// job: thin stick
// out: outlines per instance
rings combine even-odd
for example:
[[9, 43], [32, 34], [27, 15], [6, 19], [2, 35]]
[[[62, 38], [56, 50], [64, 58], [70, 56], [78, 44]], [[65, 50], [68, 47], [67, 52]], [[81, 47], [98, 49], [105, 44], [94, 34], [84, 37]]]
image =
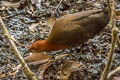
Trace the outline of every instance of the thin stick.
[[28, 78], [30, 80], [37, 80], [33, 72], [31, 71], [26, 63], [20, 53], [16, 47], [14, 42], [12, 40], [11, 36], [8, 31], [0, 15], [0, 27], [2, 30], [5, 37], [9, 43], [13, 52], [16, 56], [20, 63], [22, 67], [24, 72]]
[[[114, 22], [115, 16], [115, 2], [116, 1], [112, 0], [113, 2], [112, 7], [113, 8], [108, 8], [111, 9], [110, 13], [111, 11], [110, 16], [110, 21], [109, 25], [110, 23], [110, 28], [112, 28], [112, 39], [110, 51], [108, 57], [108, 61], [105, 67], [103, 72], [102, 73], [102, 74], [100, 78], [100, 80], [107, 80], [108, 71], [109, 71], [112, 61], [114, 50], [116, 41], [117, 41], [118, 28], [115, 26], [115, 20]], [[111, 1], [107, 0], [108, 2], [108, 6], [110, 7], [109, 4], [110, 6], [110, 2]]]
[[116, 69], [109, 73], [107, 77], [108, 79], [113, 75], [119, 71], [120, 71], [120, 66], [116, 68]]
[[120, 42], [119, 35], [117, 35], [117, 40], [119, 49], [120, 51]]
[[109, 15], [111, 16], [111, 10], [112, 12], [110, 0], [107, 0], [107, 3], [109, 11]]
[[58, 5], [54, 11], [54, 14], [56, 12], [63, 0], [61, 0]]
[[100, 79], [101, 80], [107, 80], [107, 78], [108, 72], [112, 62], [113, 52], [114, 54], [115, 43], [117, 39], [118, 30], [115, 26], [112, 30], [112, 38], [111, 47], [108, 57], [108, 61], [103, 72], [102, 71], [102, 75]]
[[113, 0], [111, 11], [110, 16], [110, 20], [109, 25], [110, 23], [110, 28], [113, 28], [115, 23], [115, 18], [116, 14], [115, 9], [115, 1]]

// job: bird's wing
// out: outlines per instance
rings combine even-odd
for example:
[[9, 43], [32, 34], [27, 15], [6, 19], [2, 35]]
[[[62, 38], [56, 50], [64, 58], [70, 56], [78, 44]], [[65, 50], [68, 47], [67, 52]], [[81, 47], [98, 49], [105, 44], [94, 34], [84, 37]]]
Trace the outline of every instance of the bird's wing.
[[[94, 25], [96, 28], [97, 23], [95, 23], [96, 21], [94, 20], [98, 20], [99, 22], [99, 19], [97, 18], [95, 18], [94, 14], [98, 14], [103, 11], [101, 10], [103, 9], [99, 9], [97, 10], [93, 10], [81, 12], [73, 14], [71, 14], [64, 16], [60, 18], [56, 21], [50, 34], [50, 36], [49, 36], [47, 41], [51, 43], [58, 44], [73, 43], [78, 42], [80, 43], [84, 41], [88, 40], [88, 38], [89, 38], [91, 34], [89, 34], [89, 30], [86, 28], [89, 28], [89, 24], [86, 24], [89, 22], [92, 28], [92, 25], [94, 29]], [[104, 14], [100, 14], [100, 18], [101, 16], [102, 15]], [[94, 22], [91, 21], [93, 18]], [[89, 16], [94, 15], [91, 17]]]
[[91, 10], [79, 12], [78, 13], [70, 14], [63, 16], [62, 17], [57, 19], [57, 21], [62, 21], [65, 20], [63, 21], [68, 20], [66, 21], [73, 20], [77, 20], [82, 19], [91, 15], [97, 14], [103, 12], [103, 9], [94, 9], [96, 10]]

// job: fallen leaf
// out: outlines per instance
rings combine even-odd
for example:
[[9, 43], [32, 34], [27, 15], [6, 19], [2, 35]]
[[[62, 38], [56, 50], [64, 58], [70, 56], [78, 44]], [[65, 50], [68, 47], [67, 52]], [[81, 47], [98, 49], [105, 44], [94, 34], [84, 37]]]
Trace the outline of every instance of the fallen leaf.
[[8, 76], [14, 76], [15, 78], [16, 73], [17, 73], [21, 66], [21, 65], [16, 66], [18, 67], [13, 68], [13, 71], [9, 72], [4, 74], [0, 73], [0, 79], [5, 77]]
[[5, 77], [7, 75], [5, 74], [1, 74], [0, 72], [0, 79]]
[[120, 9], [117, 9], [116, 12], [116, 16], [120, 16]]
[[62, 54], [57, 56], [56, 55], [55, 60], [59, 60], [66, 56], [70, 55], [68, 54]]
[[120, 80], [120, 77], [116, 76], [115, 77], [114, 75], [113, 80]]
[[120, 19], [120, 15], [118, 16], [116, 16], [115, 19], [119, 21]]
[[14, 70], [16, 71], [8, 72], [9, 77], [10, 76], [14, 76], [15, 78], [15, 76], [18, 71], [19, 70]]
[[21, 64], [17, 65], [16, 67], [12, 68], [14, 70], [12, 71], [19, 70], [21, 68]]
[[53, 61], [49, 61], [51, 62], [46, 63], [41, 66], [40, 66], [39, 70], [40, 68], [39, 80], [43, 80], [44, 74], [47, 69], [52, 65]]
[[21, 67], [21, 65], [19, 65], [17, 66], [13, 68], [12, 67], [13, 71], [12, 72], [8, 72], [9, 77], [10, 76], [14, 76], [14, 78], [17, 72], [18, 72]]
[[33, 23], [29, 25], [29, 29], [32, 33], [33, 32], [35, 31], [35, 27], [36, 27], [41, 23], [37, 22], [39, 23]]
[[36, 65], [45, 63], [51, 60], [52, 58], [53, 57], [42, 53], [32, 53], [32, 54], [24, 58], [25, 61], [29, 63], [27, 64], [31, 64]]
[[21, 1], [15, 3], [7, 1], [1, 1], [1, 4], [6, 7], [18, 8], [20, 5]]
[[60, 76], [57, 77], [58, 79], [63, 80], [69, 80], [69, 77], [71, 73], [72, 72], [76, 69], [80, 67], [80, 64], [78, 62], [70, 60], [69, 60], [65, 61], [65, 62], [62, 66], [60, 72]]

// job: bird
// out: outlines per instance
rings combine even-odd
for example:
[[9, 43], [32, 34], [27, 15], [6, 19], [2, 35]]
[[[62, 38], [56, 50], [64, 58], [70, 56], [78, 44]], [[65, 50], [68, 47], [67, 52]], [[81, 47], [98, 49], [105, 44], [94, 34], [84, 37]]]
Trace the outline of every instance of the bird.
[[39, 40], [32, 43], [29, 47], [29, 51], [38, 52], [55, 51], [63, 49], [65, 49], [78, 46], [83, 43], [89, 41], [87, 40], [91, 39], [104, 28], [108, 24], [110, 19], [108, 10], [106, 9], [92, 9], [94, 10], [83, 11], [71, 14], [65, 15], [57, 19], [54, 23], [51, 31], [47, 39], [43, 40]]

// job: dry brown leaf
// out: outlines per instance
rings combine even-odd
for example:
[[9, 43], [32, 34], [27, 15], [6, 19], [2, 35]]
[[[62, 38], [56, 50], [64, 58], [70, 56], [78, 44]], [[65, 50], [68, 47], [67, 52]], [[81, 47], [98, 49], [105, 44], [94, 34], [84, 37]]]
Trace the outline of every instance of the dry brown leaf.
[[41, 67], [40, 65], [40, 70], [39, 79], [42, 80], [43, 80], [43, 77], [45, 72], [49, 67], [49, 66], [53, 65], [51, 64], [57, 60], [61, 60], [60, 59], [66, 56], [68, 56], [68, 54], [63, 54], [58, 56], [57, 57], [56, 55], [55, 60], [52, 60], [47, 63], [42, 65]]
[[60, 76], [58, 76], [58, 79], [63, 80], [68, 80], [71, 73], [72, 72], [76, 69], [80, 67], [80, 64], [78, 62], [70, 60], [68, 61], [69, 60], [65, 61], [65, 62], [62, 66], [62, 67], [60, 71]]
[[5, 74], [0, 73], [0, 79], [5, 77], [7, 75]]
[[115, 77], [114, 75], [113, 80], [120, 80], [120, 77], [116, 76]]
[[14, 70], [12, 71], [19, 70], [21, 68], [21, 64], [17, 65], [16, 67], [12, 68]]
[[45, 71], [45, 68], [44, 70], [40, 70], [39, 79], [39, 80], [43, 80], [44, 75]]
[[5, 77], [8, 76], [14, 76], [15, 78], [16, 73], [17, 73], [21, 66], [21, 65], [16, 66], [18, 67], [13, 68], [13, 70], [14, 71], [10, 72], [4, 74], [0, 73], [0, 79]]
[[116, 16], [120, 16], [120, 10], [118, 8], [116, 11]]
[[19, 65], [17, 66], [13, 68], [12, 67], [13, 71], [12, 72], [8, 72], [9, 77], [10, 76], [14, 76], [14, 78], [17, 72], [18, 72], [21, 67], [21, 65]]
[[41, 66], [40, 65], [40, 69], [39, 80], [43, 80], [43, 77], [46, 70], [51, 66], [53, 62], [51, 61], [47, 63], [46, 63]]
[[24, 58], [26, 62], [28, 62], [30, 64], [37, 65], [38, 64], [42, 64], [47, 62], [51, 60], [52, 58], [53, 57], [42, 53], [32, 53], [32, 54]]
[[120, 20], [120, 16], [116, 16], [115, 20], [116, 18], [116, 20]]
[[15, 76], [18, 71], [19, 70], [14, 70], [16, 71], [8, 72], [9, 77], [10, 76], [14, 76], [15, 78]]
[[55, 60], [59, 60], [66, 56], [70, 55], [68, 54], [62, 54], [57, 56], [56, 55]]
[[35, 31], [35, 27], [36, 27], [41, 23], [37, 22], [39, 23], [33, 23], [29, 25], [29, 29], [32, 33], [33, 32]]
[[1, 1], [1, 4], [6, 7], [18, 8], [19, 7], [21, 2], [16, 2], [16, 3], [5, 1]]

